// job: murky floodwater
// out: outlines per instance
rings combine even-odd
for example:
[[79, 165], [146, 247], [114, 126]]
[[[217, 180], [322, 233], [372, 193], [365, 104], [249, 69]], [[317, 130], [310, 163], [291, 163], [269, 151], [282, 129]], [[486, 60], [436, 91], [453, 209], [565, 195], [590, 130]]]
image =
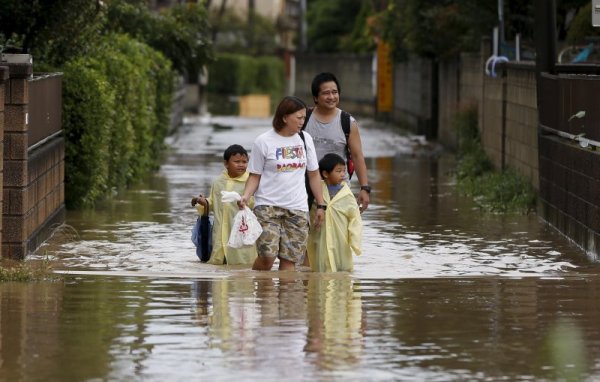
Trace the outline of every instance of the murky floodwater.
[[110, 380], [179, 381], [200, 376], [209, 380], [497, 380], [592, 380], [600, 377], [599, 277], [582, 252], [532, 214], [527, 216], [483, 215], [469, 199], [458, 196], [452, 181], [453, 158], [415, 137], [402, 136], [389, 129], [364, 120], [363, 137], [373, 189], [372, 204], [364, 216], [364, 254], [356, 259], [353, 274], [315, 274], [308, 272], [255, 272], [246, 267], [214, 266], [198, 263], [189, 234], [195, 218], [189, 198], [208, 189], [211, 179], [222, 170], [222, 150], [233, 142], [249, 147], [254, 137], [269, 127], [269, 121], [221, 117], [212, 119], [213, 125], [191, 122], [169, 141], [173, 150], [157, 175], [92, 211], [69, 212], [65, 227], [32, 259], [50, 258], [67, 274], [62, 282], [0, 285], [0, 380]]

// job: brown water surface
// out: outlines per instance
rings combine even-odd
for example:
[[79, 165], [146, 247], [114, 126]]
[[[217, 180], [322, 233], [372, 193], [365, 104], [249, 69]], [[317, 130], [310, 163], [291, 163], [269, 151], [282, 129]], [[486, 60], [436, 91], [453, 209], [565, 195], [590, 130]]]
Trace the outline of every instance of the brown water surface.
[[584, 253], [534, 215], [494, 215], [482, 213], [474, 203], [456, 192], [452, 176], [454, 157], [416, 137], [406, 136], [367, 120], [361, 124], [373, 191], [371, 207], [364, 214], [363, 256], [356, 257], [354, 273], [314, 274], [303, 268], [300, 272], [255, 272], [246, 267], [212, 266], [198, 262], [189, 235], [196, 215], [189, 203], [192, 196], [208, 190], [211, 179], [222, 171], [222, 150], [233, 142], [249, 148], [255, 136], [269, 128], [269, 120], [218, 117], [209, 121], [191, 121], [169, 140], [172, 150], [158, 174], [91, 211], [69, 211], [66, 225], [30, 260], [49, 259], [59, 264], [58, 269], [65, 273], [63, 282], [0, 283], [0, 381], [83, 381], [110, 380], [177, 381], [198, 378], [209, 380], [379, 381], [398, 380], [433, 381], [464, 380], [592, 380], [600, 378], [599, 312], [600, 277]]

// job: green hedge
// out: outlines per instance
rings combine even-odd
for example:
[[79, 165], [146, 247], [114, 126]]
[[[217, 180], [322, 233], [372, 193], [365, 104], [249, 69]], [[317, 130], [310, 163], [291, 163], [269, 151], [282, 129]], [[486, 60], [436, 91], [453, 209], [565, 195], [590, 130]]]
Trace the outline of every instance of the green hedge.
[[114, 115], [115, 93], [104, 76], [96, 70], [89, 67], [91, 59], [81, 59], [68, 63], [64, 68], [63, 91], [63, 129], [65, 136], [65, 202], [67, 206], [90, 205], [107, 193], [109, 173], [109, 147], [110, 135], [114, 121]]
[[169, 119], [173, 89], [173, 73], [170, 62], [161, 54], [146, 45], [124, 35], [108, 35], [92, 54], [67, 63], [64, 72], [64, 104], [63, 127], [66, 138], [65, 200], [68, 208], [90, 206], [113, 191], [127, 186], [158, 167], [169, 125]]
[[285, 90], [285, 79], [284, 62], [280, 58], [268, 56], [255, 58], [250, 56], [238, 54], [221, 53], [217, 55], [215, 61], [209, 65], [209, 74], [208, 91], [212, 93], [234, 95], [245, 95], [255, 93], [269, 94], [275, 99], [281, 98]]

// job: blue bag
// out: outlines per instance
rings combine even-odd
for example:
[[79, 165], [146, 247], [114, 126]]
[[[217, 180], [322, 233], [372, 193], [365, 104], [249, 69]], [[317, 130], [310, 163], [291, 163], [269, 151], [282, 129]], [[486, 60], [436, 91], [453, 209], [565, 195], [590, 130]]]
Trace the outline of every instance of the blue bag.
[[207, 262], [210, 258], [212, 250], [212, 239], [213, 217], [208, 215], [209, 208], [205, 208], [204, 214], [198, 217], [192, 231], [191, 239], [196, 247], [196, 254], [201, 262]]

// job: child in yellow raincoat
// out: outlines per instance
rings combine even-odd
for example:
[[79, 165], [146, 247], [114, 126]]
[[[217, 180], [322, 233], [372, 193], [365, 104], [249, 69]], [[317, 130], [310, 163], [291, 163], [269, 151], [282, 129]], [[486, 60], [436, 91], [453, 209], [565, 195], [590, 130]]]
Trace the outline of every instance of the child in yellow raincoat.
[[231, 265], [246, 264], [252, 265], [257, 257], [257, 253], [255, 245], [238, 248], [232, 248], [227, 246], [233, 220], [239, 209], [236, 203], [222, 203], [221, 198], [221, 191], [233, 191], [242, 194], [249, 175], [247, 171], [248, 159], [248, 153], [242, 146], [235, 144], [228, 147], [224, 153], [224, 162], [225, 170], [212, 184], [210, 194], [207, 199], [202, 195], [192, 198], [192, 206], [196, 206], [199, 215], [202, 215], [206, 206], [213, 212], [214, 218], [212, 236], [212, 252], [208, 263], [220, 265], [226, 263]]
[[311, 227], [307, 248], [310, 266], [313, 271], [320, 272], [353, 271], [353, 265], [352, 253], [361, 255], [362, 235], [362, 222], [359, 207], [353, 194], [344, 180], [346, 172], [344, 159], [336, 154], [331, 153], [325, 155], [319, 162], [319, 169], [322, 179], [323, 195], [326, 203], [325, 222], [318, 230]]

